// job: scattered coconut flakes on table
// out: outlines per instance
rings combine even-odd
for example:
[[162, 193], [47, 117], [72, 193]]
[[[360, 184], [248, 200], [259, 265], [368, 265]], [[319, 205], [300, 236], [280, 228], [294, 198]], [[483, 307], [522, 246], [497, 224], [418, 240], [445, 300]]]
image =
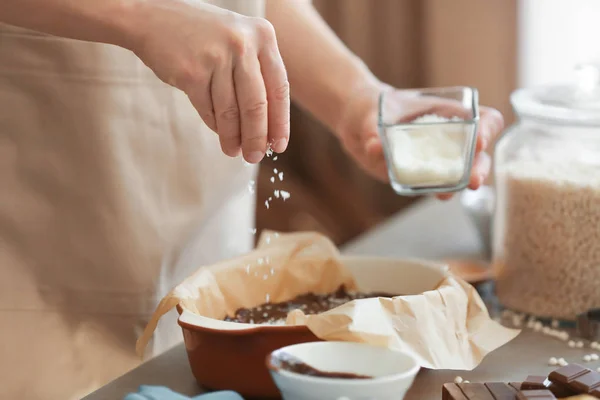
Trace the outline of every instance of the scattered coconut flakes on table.
[[564, 366], [568, 365], [568, 362], [563, 358], [559, 358], [557, 361], [559, 366]]

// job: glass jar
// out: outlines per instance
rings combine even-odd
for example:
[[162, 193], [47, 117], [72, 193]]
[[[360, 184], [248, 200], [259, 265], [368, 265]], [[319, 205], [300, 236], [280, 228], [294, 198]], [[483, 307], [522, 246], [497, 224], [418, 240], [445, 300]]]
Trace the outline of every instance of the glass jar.
[[506, 131], [496, 145], [494, 165], [496, 200], [493, 225], [493, 261], [497, 280], [496, 291], [500, 302], [507, 308], [541, 317], [574, 320], [578, 314], [600, 306], [600, 69], [591, 65], [580, 69], [579, 79], [570, 84], [518, 90], [511, 95], [511, 102], [519, 120]]

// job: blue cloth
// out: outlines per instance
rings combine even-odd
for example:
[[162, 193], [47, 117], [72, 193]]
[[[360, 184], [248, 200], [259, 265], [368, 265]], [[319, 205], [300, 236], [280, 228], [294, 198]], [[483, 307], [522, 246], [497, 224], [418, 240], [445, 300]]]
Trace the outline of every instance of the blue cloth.
[[124, 400], [244, 400], [238, 393], [231, 391], [222, 391], [204, 394], [199, 395], [191, 398], [177, 393], [166, 387], [162, 386], [157, 386], [141, 385], [137, 393], [131, 393], [125, 396]]

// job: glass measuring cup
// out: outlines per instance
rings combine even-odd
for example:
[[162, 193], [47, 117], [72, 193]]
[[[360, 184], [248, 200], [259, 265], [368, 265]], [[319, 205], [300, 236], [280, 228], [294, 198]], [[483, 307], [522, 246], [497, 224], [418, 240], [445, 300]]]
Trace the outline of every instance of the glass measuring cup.
[[381, 93], [379, 101], [378, 130], [382, 143], [391, 185], [397, 194], [408, 196], [433, 193], [454, 192], [466, 188], [469, 182], [475, 152], [477, 127], [479, 122], [478, 93], [476, 89], [468, 87], [445, 87], [426, 89], [392, 90]]

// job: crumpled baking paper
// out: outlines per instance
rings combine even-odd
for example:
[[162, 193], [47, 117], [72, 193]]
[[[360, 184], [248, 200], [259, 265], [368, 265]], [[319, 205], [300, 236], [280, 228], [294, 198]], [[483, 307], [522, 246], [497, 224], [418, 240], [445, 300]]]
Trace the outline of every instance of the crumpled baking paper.
[[[409, 351], [418, 359], [422, 368], [470, 370], [477, 366], [487, 354], [513, 339], [521, 331], [504, 327], [491, 319], [481, 298], [472, 286], [456, 277], [448, 276], [435, 287], [421, 294], [414, 295], [356, 300], [319, 315], [305, 315], [299, 310], [292, 311], [287, 318], [287, 325], [304, 325], [321, 340], [361, 342]], [[191, 312], [207, 317], [222, 320], [225, 316], [234, 314], [237, 309], [254, 307], [267, 302], [275, 303], [285, 301], [305, 293], [331, 293], [344, 284], [348, 290], [358, 290], [360, 286], [341, 262], [339, 252], [331, 241], [322, 235], [310, 232], [287, 234], [264, 232], [255, 250], [241, 257], [202, 267], [172, 290], [159, 304], [137, 345], [138, 354], [142, 354], [160, 318], [177, 305]]]

